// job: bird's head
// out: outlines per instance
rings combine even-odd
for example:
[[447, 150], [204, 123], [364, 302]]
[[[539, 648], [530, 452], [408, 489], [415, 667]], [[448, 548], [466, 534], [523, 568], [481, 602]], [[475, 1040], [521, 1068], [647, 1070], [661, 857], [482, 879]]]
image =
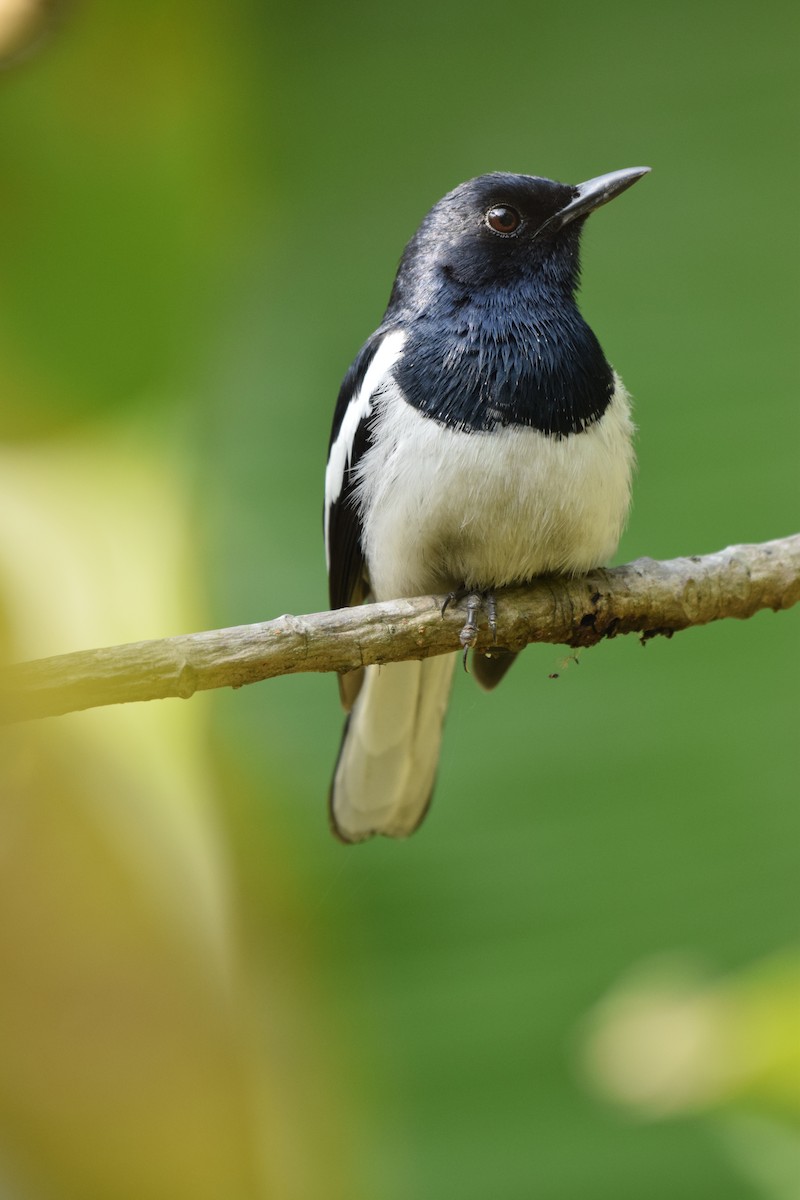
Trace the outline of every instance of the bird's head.
[[393, 303], [422, 302], [446, 280], [466, 291], [528, 280], [573, 291], [578, 281], [580, 233], [587, 215], [631, 186], [651, 169], [647, 166], [616, 171], [574, 186], [539, 177], [504, 173], [490, 173], [465, 182], [446, 195], [430, 210], [404, 252], [392, 297]]

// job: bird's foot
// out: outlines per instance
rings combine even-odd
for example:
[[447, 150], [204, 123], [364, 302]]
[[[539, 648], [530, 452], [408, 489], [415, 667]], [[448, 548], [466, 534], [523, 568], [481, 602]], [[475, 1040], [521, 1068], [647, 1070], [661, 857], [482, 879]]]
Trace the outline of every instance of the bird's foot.
[[479, 634], [478, 618], [482, 608], [486, 610], [488, 626], [494, 643], [497, 639], [497, 601], [494, 591], [490, 589], [479, 591], [465, 588], [448, 594], [442, 605], [441, 612], [443, 617], [448, 605], [466, 599], [466, 621], [460, 632], [459, 639], [463, 649], [463, 667], [467, 671], [467, 658], [469, 650], [474, 647]]

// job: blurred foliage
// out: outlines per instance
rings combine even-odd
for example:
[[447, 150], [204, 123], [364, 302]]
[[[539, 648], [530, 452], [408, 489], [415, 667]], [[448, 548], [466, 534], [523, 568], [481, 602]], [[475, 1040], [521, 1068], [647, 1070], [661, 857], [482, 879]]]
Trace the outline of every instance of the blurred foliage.
[[660, 1115], [687, 1109], [742, 1104], [800, 1123], [800, 960], [796, 952], [748, 966], [747, 970], [720, 980], [711, 978], [694, 963], [674, 958], [645, 964], [629, 974], [595, 1010], [588, 1047], [588, 1060], [598, 1084], [620, 1101]]
[[[637, 400], [640, 473], [620, 559], [700, 552], [797, 528], [797, 7], [787, 1], [546, 6], [515, 0], [501, 12], [467, 2], [278, 6], [75, 0], [47, 8], [50, 24], [9, 56], [0, 80], [1, 256], [0, 648], [13, 658], [323, 608], [320, 487], [332, 405], [343, 370], [380, 317], [401, 247], [431, 203], [460, 180], [491, 169], [519, 170], [574, 181], [646, 162], [653, 176], [588, 224], [582, 307]], [[341, 724], [332, 680], [289, 677], [235, 693], [71, 717], [7, 735], [2, 754], [0, 993], [0, 1190], [17, 1200], [71, 1196], [403, 1197], [737, 1200], [773, 1194], [741, 1166], [755, 1129], [743, 1119], [730, 1154], [702, 1114], [631, 1124], [586, 1091], [570, 1066], [575, 1028], [621, 973], [644, 956], [685, 947], [733, 972], [789, 943], [797, 935], [797, 612], [689, 632], [667, 643], [620, 641], [567, 661], [552, 647], [528, 651], [494, 697], [458, 679], [433, 811], [415, 839], [345, 850], [329, 838], [323, 804]]]
[[720, 1115], [720, 1128], [732, 1152], [768, 1195], [778, 1200], [795, 1200], [800, 1194], [800, 957], [795, 951], [760, 961], [723, 979], [715, 978], [697, 962], [674, 956], [640, 964], [612, 989], [586, 1021], [581, 1056], [585, 1072], [597, 1090], [634, 1110], [655, 1117], [707, 1110]]
[[[209, 704], [203, 696], [196, 705], [101, 710], [3, 731], [0, 779], [0, 1189], [8, 1197], [174, 1198], [348, 1195], [328, 1173], [342, 1161], [338, 1115], [347, 1105], [330, 1077], [319, 1004], [304, 980], [308, 950], [294, 885], [280, 865], [279, 838], [261, 853], [265, 910], [254, 954], [247, 912], [233, 898], [224, 834], [214, 810], [224, 795], [209, 748]], [[154, 438], [116, 422], [111, 429], [0, 454], [0, 561], [6, 586], [6, 635], [15, 655], [203, 623], [202, 585], [191, 547], [194, 540], [181, 457], [149, 449]], [[298, 1153], [299, 1138], [314, 1138], [314, 1153]]]

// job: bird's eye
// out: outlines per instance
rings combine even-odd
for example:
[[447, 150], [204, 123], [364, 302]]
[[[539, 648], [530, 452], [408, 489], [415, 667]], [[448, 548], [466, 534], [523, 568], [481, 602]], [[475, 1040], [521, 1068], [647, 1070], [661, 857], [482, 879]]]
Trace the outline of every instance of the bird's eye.
[[489, 209], [485, 216], [486, 223], [494, 232], [507, 235], [515, 232], [521, 223], [521, 217], [515, 208], [505, 205], [497, 205]]

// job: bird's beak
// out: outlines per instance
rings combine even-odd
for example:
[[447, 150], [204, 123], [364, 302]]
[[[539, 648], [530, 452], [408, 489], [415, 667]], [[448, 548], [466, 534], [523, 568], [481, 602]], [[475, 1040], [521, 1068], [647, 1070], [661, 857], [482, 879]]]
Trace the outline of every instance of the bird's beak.
[[612, 172], [595, 178], [575, 186], [573, 199], [563, 208], [545, 223], [542, 228], [558, 229], [577, 218], [586, 216], [629, 188], [643, 176], [651, 171], [649, 167], [638, 167]]

